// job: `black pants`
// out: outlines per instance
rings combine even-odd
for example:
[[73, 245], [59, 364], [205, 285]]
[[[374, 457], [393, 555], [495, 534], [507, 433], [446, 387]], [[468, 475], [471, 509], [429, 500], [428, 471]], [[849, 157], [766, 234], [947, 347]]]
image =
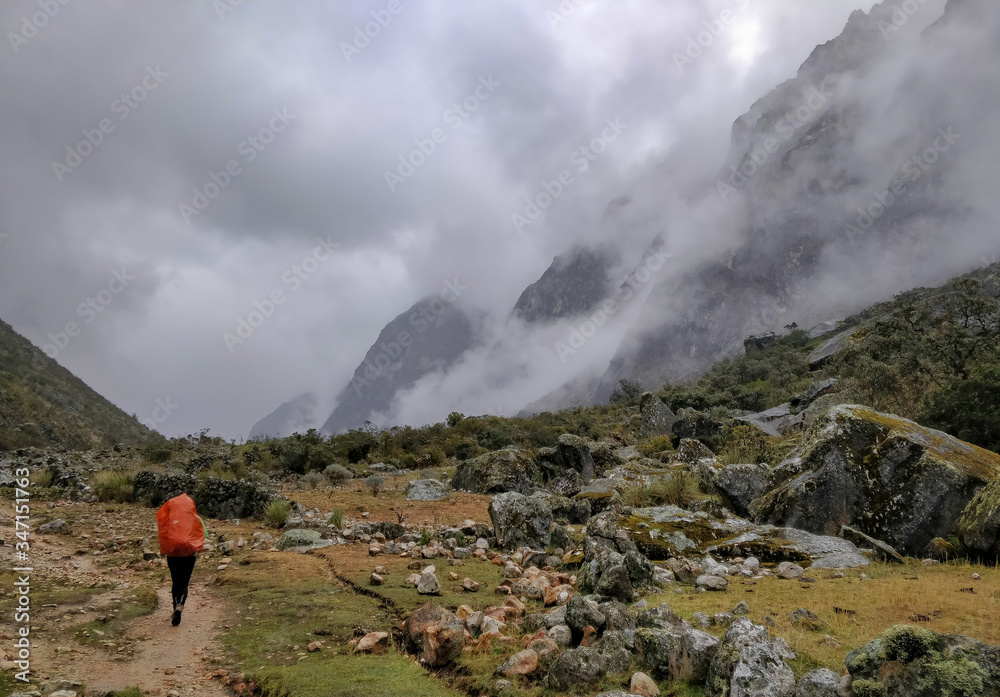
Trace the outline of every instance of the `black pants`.
[[174, 607], [184, 604], [187, 597], [189, 584], [193, 571], [196, 559], [195, 555], [185, 557], [167, 557], [168, 567], [170, 571], [172, 580], [172, 595]]

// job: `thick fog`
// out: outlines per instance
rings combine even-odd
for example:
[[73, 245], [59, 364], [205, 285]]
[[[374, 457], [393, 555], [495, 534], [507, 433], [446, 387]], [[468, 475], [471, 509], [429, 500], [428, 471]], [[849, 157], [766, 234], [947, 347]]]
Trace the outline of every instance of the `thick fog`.
[[[447, 373], [422, 380], [384, 419], [416, 424], [439, 420], [450, 411], [511, 413], [569, 382], [598, 378], [630, 330], [652, 321], [646, 297], [660, 281], [733, 252], [746, 225], [746, 202], [719, 205], [714, 184], [729, 163], [733, 122], [774, 88], [792, 77], [816, 46], [839, 35], [852, 12], [871, 9], [873, 2], [503, 2], [122, 2], [3, 2], [0, 21], [6, 37], [0, 76], [0, 317], [124, 410], [146, 420], [165, 399], [173, 408], [156, 429], [173, 436], [203, 429], [235, 439], [280, 404], [310, 390], [320, 396], [320, 422], [384, 325], [421, 298], [459, 287], [455, 304], [481, 320], [480, 345]], [[943, 100], [962, 62], [944, 50], [913, 74], [919, 31], [940, 17], [944, 2], [929, 0], [908, 18], [907, 37], [867, 79], [830, 83], [831, 100], [865, 104], [863, 135], [839, 152], [847, 168], [875, 184], [891, 179], [898, 164], [877, 152], [921, 153], [934, 127], [978, 123], [968, 111], [995, 106], [987, 94], [979, 106]], [[610, 241], [623, 255], [615, 277], [646, 269], [604, 324], [578, 348], [562, 350], [579, 321], [532, 330], [508, 316], [520, 293], [568, 248]], [[918, 282], [966, 269], [972, 260], [996, 252], [996, 124], [978, 133], [960, 131], [963, 147], [941, 155], [938, 196], [966, 209], [961, 230], [910, 254]], [[845, 249], [829, 245], [814, 289], [826, 299], [819, 310], [802, 301], [799, 321], [878, 298], [905, 285], [910, 273], [857, 252], [864, 238]], [[553, 201], [537, 214], [525, 201], [547, 190]], [[662, 256], [651, 260], [648, 246], [658, 234], [664, 241]], [[618, 213], [608, 203], [624, 194], [632, 201]], [[835, 200], [830, 209], [851, 210], [851, 201]], [[989, 34], [962, 38], [988, 45]]]

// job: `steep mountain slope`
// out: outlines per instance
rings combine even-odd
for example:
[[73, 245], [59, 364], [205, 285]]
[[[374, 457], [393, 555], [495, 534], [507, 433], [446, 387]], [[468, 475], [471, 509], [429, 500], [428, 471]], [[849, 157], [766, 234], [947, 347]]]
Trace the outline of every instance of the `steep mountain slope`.
[[412, 387], [421, 378], [433, 372], [447, 369], [474, 343], [475, 329], [473, 320], [451, 302], [432, 295], [422, 300], [387, 324], [356, 370], [350, 383], [339, 392], [337, 406], [321, 428], [322, 433], [336, 433], [362, 426], [364, 421], [389, 410], [398, 391]]
[[118, 443], [143, 444], [155, 439], [156, 435], [134, 417], [128, 415], [89, 387], [85, 383], [47, 356], [4, 322], [0, 320], [0, 451], [32, 446], [80, 449], [113, 445]]
[[256, 423], [251, 429], [248, 439], [256, 439], [270, 437], [284, 437], [297, 432], [303, 433], [314, 426], [316, 417], [315, 412], [317, 405], [317, 396], [312, 393], [305, 393], [283, 404]]
[[[647, 389], [697, 376], [721, 357], [739, 352], [745, 335], [780, 328], [793, 320], [804, 327], [846, 313], [875, 299], [970, 268], [982, 255], [996, 253], [997, 206], [984, 185], [1000, 176], [1000, 121], [1000, 79], [994, 67], [1000, 59], [1000, 7], [983, 0], [948, 0], [943, 16], [920, 34], [917, 21], [886, 2], [867, 13], [853, 13], [840, 37], [816, 48], [794, 77], [760, 100], [734, 124], [729, 156], [716, 181], [708, 182], [692, 206], [715, 206], [741, 221], [735, 244], [724, 257], [664, 275], [647, 301], [641, 317], [604, 374], [595, 398], [604, 401], [621, 378], [638, 379]], [[674, 235], [694, 234], [680, 224]]]
[[529, 323], [545, 323], [560, 319], [581, 316], [593, 310], [599, 303], [610, 295], [613, 287], [609, 273], [618, 261], [618, 254], [609, 248], [598, 250], [578, 246], [555, 258], [540, 278], [525, 289], [514, 306], [514, 314]]

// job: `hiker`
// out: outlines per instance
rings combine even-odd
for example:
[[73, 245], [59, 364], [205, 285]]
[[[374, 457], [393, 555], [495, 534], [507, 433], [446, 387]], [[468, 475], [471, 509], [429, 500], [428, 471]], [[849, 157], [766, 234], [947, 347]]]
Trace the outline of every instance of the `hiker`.
[[202, 551], [207, 532], [203, 522], [197, 514], [195, 503], [185, 492], [164, 503], [157, 513], [158, 530], [161, 553], [166, 556], [172, 581], [172, 590], [173, 610], [171, 624], [176, 627], [180, 624], [181, 616], [188, 593], [188, 588], [198, 552]]

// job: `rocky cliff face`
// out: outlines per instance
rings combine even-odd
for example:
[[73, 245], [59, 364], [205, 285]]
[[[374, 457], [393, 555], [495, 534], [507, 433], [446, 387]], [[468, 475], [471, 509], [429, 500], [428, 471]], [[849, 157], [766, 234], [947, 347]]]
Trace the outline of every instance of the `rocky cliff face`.
[[608, 276], [619, 259], [617, 252], [609, 248], [598, 250], [582, 247], [578, 247], [554, 258], [552, 263], [539, 279], [524, 290], [514, 307], [514, 314], [529, 323], [545, 323], [584, 315], [592, 311], [603, 300], [609, 296], [613, 288], [612, 279]]
[[415, 385], [418, 380], [436, 371], [446, 370], [467, 350], [473, 346], [475, 337], [475, 323], [449, 299], [433, 296], [422, 300], [387, 324], [356, 370], [350, 383], [339, 392], [337, 405], [320, 430], [328, 434], [361, 427], [365, 421], [389, 411], [398, 393]]
[[[921, 33], [918, 20], [886, 2], [868, 13], [854, 12], [840, 37], [816, 48], [795, 76], [753, 105], [734, 125], [730, 152], [724, 167], [695, 203], [735, 212], [742, 224], [735, 245], [724, 258], [665, 275], [650, 296], [635, 330], [626, 338], [602, 379], [596, 398], [603, 401], [621, 378], [636, 378], [650, 388], [696, 375], [720, 358], [740, 351], [742, 337], [797, 321], [802, 326], [830, 318], [843, 308], [822, 288], [822, 277], [835, 278], [849, 287], [852, 278], [891, 294], [966, 269], [982, 255], [972, 239], [995, 222], [995, 208], [976, 183], [985, 175], [996, 178], [1000, 130], [994, 116], [1000, 108], [1000, 81], [992, 67], [1000, 57], [1000, 8], [982, 0], [950, 0], [942, 17]], [[691, 235], [698, 231], [679, 229], [672, 234]]]

